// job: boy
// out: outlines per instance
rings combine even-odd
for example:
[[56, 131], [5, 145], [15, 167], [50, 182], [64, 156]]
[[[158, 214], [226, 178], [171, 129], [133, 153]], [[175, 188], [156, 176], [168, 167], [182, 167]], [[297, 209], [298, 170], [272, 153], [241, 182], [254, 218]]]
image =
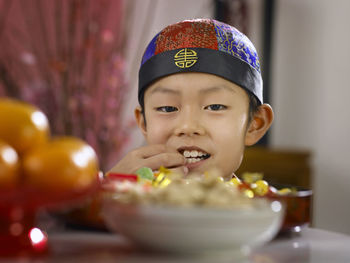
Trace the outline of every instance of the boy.
[[231, 178], [239, 167], [242, 160], [245, 146], [253, 145], [263, 136], [270, 126], [273, 120], [273, 111], [269, 105], [262, 102], [262, 82], [258, 58], [255, 48], [248, 38], [232, 26], [210, 19], [187, 20], [168, 26], [153, 38], [147, 47], [142, 59], [139, 75], [139, 86], [138, 97], [140, 105], [135, 110], [135, 117], [148, 145], [137, 149], [128, 154], [112, 168], [111, 172], [124, 173], [135, 173], [140, 167], [148, 167], [157, 171], [161, 165], [184, 173], [193, 172], [203, 173], [213, 168], [217, 169], [226, 178]]

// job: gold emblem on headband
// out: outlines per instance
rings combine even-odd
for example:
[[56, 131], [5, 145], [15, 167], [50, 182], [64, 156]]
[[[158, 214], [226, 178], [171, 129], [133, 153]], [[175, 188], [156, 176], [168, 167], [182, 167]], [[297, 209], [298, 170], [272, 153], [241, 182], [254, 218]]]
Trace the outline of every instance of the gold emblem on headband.
[[196, 63], [198, 59], [197, 54], [195, 51], [190, 49], [185, 48], [176, 53], [174, 57], [174, 61], [177, 67], [182, 68], [187, 68], [191, 67]]

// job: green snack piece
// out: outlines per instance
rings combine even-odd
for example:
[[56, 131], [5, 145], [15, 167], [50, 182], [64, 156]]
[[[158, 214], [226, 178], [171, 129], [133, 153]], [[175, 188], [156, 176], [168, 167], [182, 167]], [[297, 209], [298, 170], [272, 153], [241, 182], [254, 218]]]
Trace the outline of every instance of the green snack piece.
[[154, 178], [153, 172], [152, 169], [151, 169], [147, 167], [143, 167], [139, 169], [136, 171], [136, 175], [137, 174], [139, 179], [150, 180], [151, 182]]

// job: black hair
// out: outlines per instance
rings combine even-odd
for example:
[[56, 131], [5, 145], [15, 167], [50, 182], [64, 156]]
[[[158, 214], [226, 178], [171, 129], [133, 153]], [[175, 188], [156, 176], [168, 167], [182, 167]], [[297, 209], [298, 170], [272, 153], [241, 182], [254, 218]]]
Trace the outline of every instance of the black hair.
[[248, 124], [253, 120], [254, 116], [254, 114], [258, 112], [259, 108], [261, 105], [261, 103], [254, 94], [249, 91], [245, 90], [248, 96], [249, 101], [248, 118]]

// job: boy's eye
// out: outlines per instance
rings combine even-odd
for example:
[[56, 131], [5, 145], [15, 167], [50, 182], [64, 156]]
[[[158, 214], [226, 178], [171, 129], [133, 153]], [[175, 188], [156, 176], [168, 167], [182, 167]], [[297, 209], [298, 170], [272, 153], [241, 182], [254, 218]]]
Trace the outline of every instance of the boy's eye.
[[207, 106], [203, 109], [207, 109], [212, 111], [216, 111], [223, 110], [227, 109], [227, 106], [220, 104], [212, 104]]
[[171, 106], [161, 106], [163, 107], [158, 107], [157, 106], [156, 111], [165, 112], [173, 112], [179, 110], [175, 107]]

